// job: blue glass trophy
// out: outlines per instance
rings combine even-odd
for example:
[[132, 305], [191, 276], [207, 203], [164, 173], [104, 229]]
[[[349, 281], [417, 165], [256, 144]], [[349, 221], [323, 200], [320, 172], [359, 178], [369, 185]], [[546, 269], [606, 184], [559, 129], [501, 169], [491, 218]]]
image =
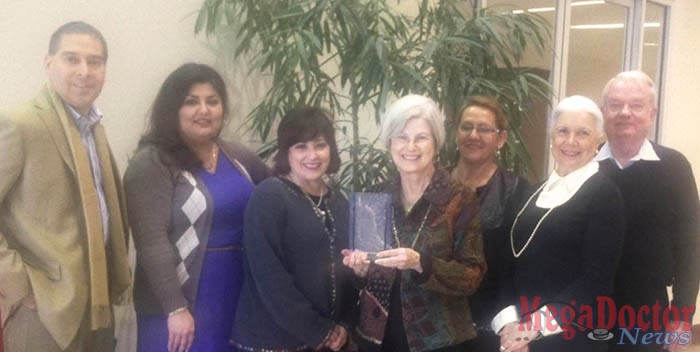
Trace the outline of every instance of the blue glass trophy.
[[351, 249], [367, 252], [370, 260], [373, 260], [377, 252], [391, 248], [392, 244], [392, 196], [387, 193], [356, 192], [351, 194], [350, 199], [350, 215], [349, 244]]

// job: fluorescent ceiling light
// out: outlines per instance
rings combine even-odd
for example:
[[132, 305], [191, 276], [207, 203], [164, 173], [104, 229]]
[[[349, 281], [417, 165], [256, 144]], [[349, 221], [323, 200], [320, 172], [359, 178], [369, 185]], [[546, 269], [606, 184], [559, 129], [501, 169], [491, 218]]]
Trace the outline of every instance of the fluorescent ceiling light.
[[[572, 2], [571, 6], [583, 6], [598, 5], [603, 4], [606, 2], [603, 0], [589, 0], [585, 1]], [[555, 11], [555, 7], [541, 7], [539, 8], [531, 8], [527, 9], [527, 12], [534, 13], [538, 13], [551, 12]], [[514, 10], [513, 13], [516, 14], [520, 14], [524, 13], [524, 10]]]
[[612, 24], [602, 24], [580, 25], [573, 25], [569, 28], [574, 29], [617, 29], [624, 28], [624, 24], [620, 23], [616, 23]]
[[603, 4], [606, 2], [603, 0], [592, 0], [588, 1], [582, 1], [574, 2], [570, 5], [573, 6], [583, 6], [596, 5]]
[[[620, 29], [624, 28], [624, 23], [612, 23], [610, 24], [601, 24], [579, 25], [573, 25], [569, 28], [574, 29]], [[651, 22], [649, 23], [644, 23], [643, 28], [659, 28], [661, 23], [655, 22]]]
[[528, 12], [533, 13], [552, 12], [556, 9], [553, 7], [543, 7], [541, 8], [531, 8], [527, 10]]

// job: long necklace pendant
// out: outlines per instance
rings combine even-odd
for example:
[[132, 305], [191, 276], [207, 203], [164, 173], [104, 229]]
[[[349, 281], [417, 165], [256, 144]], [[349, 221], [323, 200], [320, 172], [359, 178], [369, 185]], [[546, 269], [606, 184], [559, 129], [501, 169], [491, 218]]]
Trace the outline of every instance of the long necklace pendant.
[[545, 219], [556, 207], [551, 208], [539, 219], [524, 245], [523, 245], [519, 251], [516, 251], [515, 247], [514, 234], [514, 230], [518, 221], [523, 213], [530, 204], [534, 197], [541, 192], [545, 185], [544, 183], [531, 195], [525, 204], [520, 210], [517, 214], [510, 229], [510, 241], [511, 249], [512, 253], [515, 258], [519, 258], [527, 248], [530, 244], [539, 228], [542, 223]]
[[[425, 214], [419, 227], [418, 228], [413, 240], [410, 249], [414, 249], [417, 242], [421, 235], [424, 226], [427, 220], [429, 214], [432, 208], [432, 204], [429, 204]], [[396, 225], [394, 220], [395, 216], [392, 219], [392, 228], [397, 248], [400, 248], [401, 246]]]

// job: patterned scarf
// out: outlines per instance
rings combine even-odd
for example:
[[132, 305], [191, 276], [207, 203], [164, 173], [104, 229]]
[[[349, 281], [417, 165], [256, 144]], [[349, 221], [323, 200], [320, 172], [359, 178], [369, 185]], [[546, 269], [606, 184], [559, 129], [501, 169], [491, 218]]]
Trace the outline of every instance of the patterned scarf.
[[367, 285], [360, 291], [360, 319], [358, 324], [356, 330], [360, 337], [376, 345], [381, 345], [384, 337], [388, 317], [392, 287], [397, 271], [393, 269], [380, 266], [372, 263], [369, 268], [367, 276]]

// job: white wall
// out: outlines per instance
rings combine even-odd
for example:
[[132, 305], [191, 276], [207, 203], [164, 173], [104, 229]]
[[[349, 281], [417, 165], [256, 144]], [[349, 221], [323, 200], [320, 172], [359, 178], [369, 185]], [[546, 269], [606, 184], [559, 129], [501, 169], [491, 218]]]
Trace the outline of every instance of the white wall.
[[696, 182], [700, 182], [700, 139], [698, 135], [700, 128], [700, 43], [697, 36], [700, 31], [700, 1], [690, 0], [676, 0], [673, 5], [671, 23], [667, 75], [667, 82], [664, 100], [665, 111], [661, 126], [661, 143], [679, 150], [691, 161], [696, 177]]
[[[700, 40], [696, 37], [700, 31], [700, 1], [692, 0], [676, 0], [672, 9], [668, 60], [666, 92], [664, 98], [665, 111], [661, 126], [660, 142], [682, 152], [690, 160], [696, 179], [696, 184], [700, 182], [700, 121]], [[700, 296], [695, 306], [700, 307]], [[695, 324], [699, 323], [696, 317]]]
[[196, 12], [202, 0], [175, 0], [153, 1], [122, 0], [116, 1], [92, 0], [0, 0], [0, 41], [2, 48], [0, 57], [0, 109], [23, 102], [34, 95], [46, 81], [43, 64], [51, 33], [63, 23], [74, 20], [83, 20], [99, 28], [107, 40], [110, 55], [107, 65], [107, 79], [102, 93], [97, 103], [103, 111], [108, 136], [122, 171], [126, 167], [127, 154], [132, 152], [144, 127], [145, 116], [160, 85], [167, 74], [186, 61], [195, 61], [213, 64], [215, 59], [211, 52], [200, 43], [204, 39], [196, 39], [193, 33]]

